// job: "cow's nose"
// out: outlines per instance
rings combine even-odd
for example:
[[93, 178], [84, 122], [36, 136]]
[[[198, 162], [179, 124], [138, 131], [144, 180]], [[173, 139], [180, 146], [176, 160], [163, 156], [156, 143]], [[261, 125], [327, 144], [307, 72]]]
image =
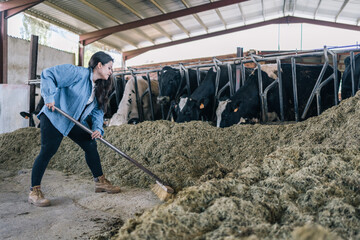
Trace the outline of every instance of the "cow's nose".
[[157, 99], [157, 103], [160, 104], [168, 103], [170, 99], [168, 96], [158, 96]]

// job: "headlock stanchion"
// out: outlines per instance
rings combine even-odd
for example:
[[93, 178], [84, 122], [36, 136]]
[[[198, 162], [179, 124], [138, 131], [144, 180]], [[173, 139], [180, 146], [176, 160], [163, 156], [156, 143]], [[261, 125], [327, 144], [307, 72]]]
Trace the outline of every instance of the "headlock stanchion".
[[[319, 90], [321, 81], [329, 64], [328, 58], [327, 49], [328, 48], [324, 47], [324, 55], [325, 61], [322, 69], [317, 80], [308, 100], [302, 115], [301, 118], [304, 119], [305, 119], [307, 113], [313, 100], [315, 94], [319, 95]], [[320, 113], [320, 107], [318, 103], [317, 106], [318, 116]], [[320, 98], [320, 96], [317, 97]]]
[[[192, 63], [172, 65], [171, 67], [177, 68], [182, 76], [183, 81], [186, 81], [186, 92], [190, 95], [190, 89], [189, 68], [196, 69], [197, 82], [199, 87], [201, 82], [200, 69], [207, 70], [211, 67], [217, 68], [215, 83], [216, 81], [214, 101], [218, 101], [222, 94], [228, 86], [231, 97], [238, 88], [243, 86], [246, 80], [245, 69], [245, 65], [249, 63], [255, 63], [258, 69], [258, 75], [259, 95], [261, 102], [261, 111], [262, 121], [266, 121], [268, 108], [267, 103], [268, 94], [271, 88], [277, 87], [279, 92], [279, 98], [280, 120], [284, 121], [283, 81], [288, 81], [291, 79], [283, 79], [281, 75], [281, 64], [288, 61], [291, 65], [291, 75], [293, 98], [292, 99], [295, 117], [295, 122], [305, 118], [316, 95], [317, 115], [321, 114], [321, 89], [326, 85], [333, 81], [334, 85], [334, 91], [335, 95], [334, 100], [335, 105], [339, 104], [338, 94], [339, 88], [339, 81], [337, 72], [338, 66], [338, 54], [350, 54], [351, 95], [354, 96], [356, 92], [360, 87], [359, 84], [355, 85], [355, 59], [354, 52], [360, 52], [359, 45], [351, 45], [349, 46], [327, 47], [306, 51], [292, 51], [280, 53], [260, 55], [253, 55], [220, 60], [215, 57], [211, 61], [207, 61]], [[310, 58], [318, 58], [324, 57], [323, 66], [310, 95], [306, 101], [306, 106], [302, 113], [299, 113], [299, 97], [302, 93], [298, 93], [297, 82], [297, 76], [296, 69], [297, 59]], [[278, 76], [272, 84], [263, 89], [263, 82], [261, 72], [261, 63], [277, 63]], [[131, 74], [135, 79], [135, 75], [142, 75], [147, 74], [149, 86], [150, 82], [149, 73], [157, 73], [158, 79], [162, 66], [158, 66], [148, 69], [132, 69], [127, 71], [117, 72], [113, 73], [124, 77]], [[220, 90], [219, 86], [221, 70], [220, 65], [226, 65], [229, 76], [229, 82]], [[237, 65], [236, 70], [240, 70], [241, 79], [240, 86], [236, 85], [232, 73], [232, 64]], [[324, 73], [330, 64], [333, 68], [333, 74], [323, 81]], [[164, 109], [161, 105], [163, 118], [169, 114], [164, 113]], [[180, 89], [177, 89], [177, 98], [180, 98]], [[153, 111], [154, 107], [151, 100], [150, 105]], [[328, 53], [333, 57], [329, 60]], [[161, 88], [159, 85], [159, 91], [161, 94]], [[151, 89], [148, 90], [150, 95]], [[237, 75], [236, 79], [240, 78]]]
[[296, 61], [295, 57], [291, 57], [291, 63], [292, 75], [293, 93], [294, 99], [293, 104], [294, 102], [295, 121], [298, 122], [299, 120], [299, 114], [298, 99], [297, 86], [296, 69]]

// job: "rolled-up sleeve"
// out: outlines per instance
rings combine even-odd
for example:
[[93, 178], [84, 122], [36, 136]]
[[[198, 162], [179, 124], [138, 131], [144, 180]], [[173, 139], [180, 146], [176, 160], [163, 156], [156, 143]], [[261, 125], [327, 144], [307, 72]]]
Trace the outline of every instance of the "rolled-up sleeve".
[[90, 114], [90, 115], [92, 122], [92, 130], [94, 131], [98, 130], [101, 134], [102, 136], [104, 135], [103, 124], [104, 113], [103, 110], [102, 110], [97, 107], [95, 107]]

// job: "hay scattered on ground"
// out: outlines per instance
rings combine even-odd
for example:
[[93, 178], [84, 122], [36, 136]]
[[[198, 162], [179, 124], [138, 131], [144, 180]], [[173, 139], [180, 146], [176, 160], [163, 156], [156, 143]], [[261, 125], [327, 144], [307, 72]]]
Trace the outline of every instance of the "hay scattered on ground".
[[[322, 232], [319, 238], [336, 239], [360, 239], [360, 112], [359, 93], [357, 95], [326, 111], [321, 115], [296, 124], [267, 125], [238, 125], [223, 129], [219, 129], [202, 122], [194, 122], [179, 124], [166, 121], [146, 122], [136, 125], [125, 125], [107, 128], [105, 138], [115, 146], [148, 168], [175, 189], [178, 193], [174, 199], [126, 222], [119, 232], [119, 239], [222, 239], [307, 239], [305, 232]], [[40, 148], [40, 133], [38, 129], [26, 128], [10, 133], [0, 135], [0, 166], [13, 170], [30, 167]], [[120, 185], [147, 187], [155, 181], [128, 161], [101, 143], [97, 143], [102, 160], [104, 171], [111, 180]], [[59, 150], [50, 163], [49, 167], [67, 172], [91, 176], [85, 163], [83, 151], [68, 139], [64, 140]]]

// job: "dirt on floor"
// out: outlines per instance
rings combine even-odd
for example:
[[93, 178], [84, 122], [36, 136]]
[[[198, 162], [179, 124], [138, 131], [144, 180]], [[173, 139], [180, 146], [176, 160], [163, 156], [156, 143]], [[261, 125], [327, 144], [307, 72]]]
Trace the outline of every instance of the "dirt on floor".
[[[155, 173], [167, 184], [176, 190], [174, 197], [168, 201], [160, 204], [154, 200], [139, 205], [146, 209], [143, 213], [135, 214], [137, 208], [127, 214], [114, 208], [92, 207], [100, 211], [117, 230], [112, 231], [94, 228], [89, 232], [101, 237], [117, 239], [317, 239], [360, 239], [360, 103], [359, 92], [355, 97], [342, 101], [340, 105], [332, 108], [317, 116], [300, 123], [274, 124], [237, 125], [228, 128], [220, 129], [203, 122], [196, 121], [188, 123], [178, 124], [167, 121], [146, 122], [136, 125], [122, 125], [118, 127], [108, 127], [105, 131], [105, 139]], [[33, 162], [40, 149], [40, 130], [33, 128], [24, 128], [11, 133], [0, 135], [0, 166], [3, 172], [9, 171], [14, 174], [3, 179], [2, 183], [20, 184], [22, 176], [25, 178], [23, 188], [15, 191], [24, 203], [24, 209], [30, 208], [25, 203], [27, 197], [26, 186], [29, 180], [29, 175], [19, 174], [19, 170], [31, 168]], [[98, 147], [105, 173], [111, 181], [129, 191], [140, 188], [140, 196], [134, 196], [134, 201], [147, 191], [148, 196], [155, 197], [148, 189], [155, 181], [127, 160], [99, 142]], [[49, 164], [49, 168], [65, 174], [63, 178], [74, 177], [90, 182], [91, 174], [85, 163], [83, 151], [69, 140], [65, 138], [58, 152]], [[51, 178], [43, 183], [43, 190], [60, 198], [64, 197], [64, 192], [55, 187], [51, 188], [55, 181]], [[76, 197], [97, 196], [89, 190], [85, 192], [79, 190]], [[82, 200], [88, 208], [94, 202]], [[20, 215], [19, 220], [33, 215], [31, 214]], [[50, 215], [53, 210], [38, 210]], [[109, 199], [105, 198], [103, 204], [113, 202]], [[119, 202], [126, 195], [118, 194]], [[70, 218], [73, 222], [79, 222], [75, 216]], [[61, 202], [59, 211], [65, 211]], [[118, 203], [120, 209], [126, 203]], [[66, 180], [62, 178], [58, 186]], [[1, 189], [7, 189], [5, 185]]]
[[43, 180], [43, 191], [45, 195], [51, 202], [51, 206], [43, 208], [35, 207], [27, 202], [31, 169], [23, 169], [14, 174], [10, 174], [7, 170], [1, 169], [0, 174], [0, 178], [1, 182], [0, 187], [0, 239], [102, 239], [108, 239], [117, 232], [119, 227], [128, 219], [133, 217], [137, 214], [141, 214], [145, 209], [153, 207], [161, 203], [155, 195], [150, 191], [145, 189], [127, 188], [122, 188], [122, 192], [118, 194], [94, 193], [94, 184], [92, 180], [74, 175], [68, 175], [56, 170], [47, 170]]

